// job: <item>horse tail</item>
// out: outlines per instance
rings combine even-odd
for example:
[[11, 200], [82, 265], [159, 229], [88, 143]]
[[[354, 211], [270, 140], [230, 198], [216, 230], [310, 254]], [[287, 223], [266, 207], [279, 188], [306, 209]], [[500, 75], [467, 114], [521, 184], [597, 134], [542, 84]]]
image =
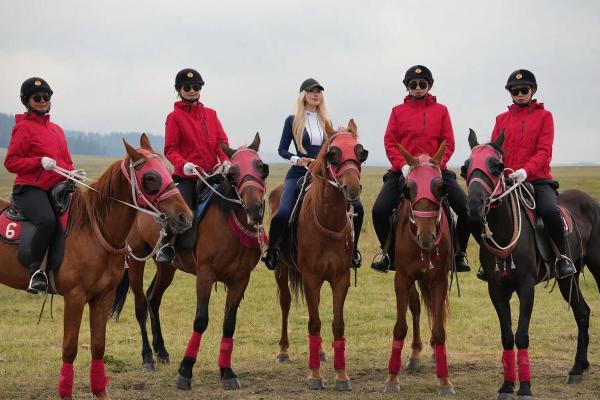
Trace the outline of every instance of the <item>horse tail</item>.
[[129, 280], [128, 269], [125, 269], [124, 275], [118, 285], [116, 289], [115, 297], [109, 313], [109, 318], [114, 318], [118, 321], [120, 314], [122, 311], [129, 289]]
[[[432, 326], [433, 313], [432, 306], [432, 302], [431, 291], [428, 285], [418, 281], [419, 287], [421, 294], [422, 299], [427, 311], [429, 326]], [[442, 312], [442, 317], [443, 325], [445, 328], [449, 315], [449, 296], [446, 295]]]
[[302, 276], [295, 265], [290, 265], [288, 268], [288, 272], [290, 287], [291, 291], [294, 296], [296, 302], [297, 302], [300, 297], [303, 301], [305, 297]]

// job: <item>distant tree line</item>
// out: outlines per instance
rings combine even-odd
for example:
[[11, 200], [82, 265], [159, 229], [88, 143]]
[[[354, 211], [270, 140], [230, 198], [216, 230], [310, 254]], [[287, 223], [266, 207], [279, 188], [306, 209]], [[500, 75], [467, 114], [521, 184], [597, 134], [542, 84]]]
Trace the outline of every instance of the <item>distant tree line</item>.
[[[106, 134], [79, 131], [65, 130], [65, 134], [68, 142], [69, 149], [72, 154], [93, 155], [120, 156], [124, 153], [122, 139], [125, 138], [130, 144], [139, 143], [139, 132], [113, 132]], [[0, 113], [0, 148], [7, 148], [10, 140], [12, 129], [14, 125], [14, 115]], [[164, 137], [150, 134], [149, 136], [155, 150], [162, 152], [163, 149]]]

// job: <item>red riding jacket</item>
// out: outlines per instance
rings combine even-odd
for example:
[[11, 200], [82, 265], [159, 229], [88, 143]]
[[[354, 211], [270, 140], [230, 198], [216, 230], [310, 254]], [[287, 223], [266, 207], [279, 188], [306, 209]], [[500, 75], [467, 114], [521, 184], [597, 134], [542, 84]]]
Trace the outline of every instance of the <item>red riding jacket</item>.
[[497, 116], [492, 136], [492, 141], [496, 139], [504, 128], [505, 136], [503, 144], [504, 155], [503, 159], [505, 166], [514, 170], [524, 168], [527, 174], [527, 181], [534, 181], [544, 179], [552, 179], [550, 165], [554, 135], [554, 127], [552, 113], [544, 109], [544, 104], [533, 100], [527, 107], [520, 107], [514, 104], [508, 107], [508, 111]]
[[166, 157], [174, 166], [174, 174], [180, 177], [190, 179], [198, 179], [184, 174], [182, 168], [187, 161], [199, 166], [209, 173], [221, 161], [228, 160], [219, 143], [229, 144], [227, 136], [222, 127], [215, 110], [206, 107], [201, 103], [192, 104], [182, 101], [174, 103], [174, 110], [168, 115], [166, 120], [164, 153]]
[[436, 98], [428, 93], [424, 99], [414, 99], [408, 95], [404, 100], [404, 104], [396, 105], [392, 110], [384, 138], [384, 142], [387, 156], [391, 163], [393, 171], [399, 171], [406, 163], [398, 147], [399, 143], [410, 153], [415, 156], [425, 153], [433, 156], [442, 142], [446, 139], [446, 147], [440, 168], [445, 169], [447, 163], [454, 151], [455, 142], [450, 117], [447, 109], [444, 105], [437, 103]]
[[52, 171], [47, 171], [42, 168], [40, 159], [45, 156], [56, 160], [57, 166], [70, 170], [74, 168], [63, 130], [57, 124], [50, 122], [49, 114], [41, 116], [33, 113], [15, 115], [15, 124], [12, 131], [12, 135], [6, 155], [4, 165], [9, 172], [17, 174], [14, 185], [30, 185], [38, 187], [47, 191], [65, 179]]

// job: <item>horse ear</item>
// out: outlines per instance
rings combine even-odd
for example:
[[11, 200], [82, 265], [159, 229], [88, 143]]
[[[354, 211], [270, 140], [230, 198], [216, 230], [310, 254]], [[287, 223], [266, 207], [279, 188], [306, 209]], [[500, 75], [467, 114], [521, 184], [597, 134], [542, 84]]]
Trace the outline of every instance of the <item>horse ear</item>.
[[439, 166], [444, 155], [446, 146], [446, 142], [444, 139], [441, 144], [434, 156], [430, 159], [430, 162]]
[[231, 159], [236, 150], [230, 148], [226, 143], [222, 142], [220, 144], [221, 148], [226, 155]]
[[409, 166], [415, 166], [418, 164], [418, 160], [414, 157], [406, 150], [404, 148], [400, 143], [399, 145], [399, 149], [404, 159]]
[[498, 148], [502, 148], [503, 143], [505, 138], [505, 129], [502, 129], [501, 133], [500, 134], [494, 143]]
[[145, 149], [149, 151], [154, 153], [154, 151], [152, 147], [149, 139], [146, 133], [142, 133], [141, 137], [140, 138], [140, 146]]
[[327, 120], [325, 126], [325, 132], [328, 138], [332, 136], [336, 133], [336, 131], [333, 127], [331, 123], [331, 121]]
[[258, 132], [257, 132], [252, 142], [248, 147], [248, 148], [258, 152], [260, 144], [260, 136]]
[[134, 148], [123, 138], [123, 142], [127, 153], [132, 161], [136, 161], [142, 158], [142, 156], [138, 153], [136, 149]]
[[470, 128], [469, 130], [468, 141], [469, 144], [471, 149], [472, 149], [480, 144], [478, 142], [477, 136], [474, 130]]
[[358, 129], [357, 126], [352, 118], [349, 121], [347, 129], [354, 137], [357, 137], [358, 133]]

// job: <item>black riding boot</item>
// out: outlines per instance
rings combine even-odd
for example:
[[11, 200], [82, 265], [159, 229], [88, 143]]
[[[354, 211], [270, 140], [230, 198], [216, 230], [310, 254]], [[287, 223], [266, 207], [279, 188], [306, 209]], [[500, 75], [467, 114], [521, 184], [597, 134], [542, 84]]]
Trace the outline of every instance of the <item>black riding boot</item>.
[[287, 225], [287, 221], [281, 219], [276, 216], [271, 220], [271, 224], [269, 232], [269, 245], [261, 259], [269, 270], [275, 270], [280, 258], [280, 254], [279, 245], [280, 239], [284, 232]]
[[465, 254], [462, 252], [456, 252], [454, 256], [455, 260], [456, 270], [458, 272], [467, 272], [471, 271], [471, 269], [467, 262], [465, 258]]
[[175, 250], [172, 244], [173, 234], [169, 229], [167, 235], [163, 238], [161, 242], [160, 247], [156, 254], [156, 261], [160, 263], [171, 264], [173, 263], [175, 254]]
[[565, 255], [561, 255], [555, 262], [556, 275], [558, 279], [562, 279], [573, 275], [577, 272], [574, 264], [572, 260]]
[[48, 280], [46, 274], [39, 269], [39, 265], [35, 264], [29, 268], [31, 277], [30, 278], [29, 285], [26, 291], [33, 294], [36, 294], [40, 292], [46, 292], [48, 287]]
[[354, 222], [353, 226], [354, 230], [354, 247], [352, 255], [352, 268], [360, 268], [362, 264], [362, 255], [358, 249], [358, 244], [363, 222], [363, 215], [359, 215], [357, 214], [354, 218]]

